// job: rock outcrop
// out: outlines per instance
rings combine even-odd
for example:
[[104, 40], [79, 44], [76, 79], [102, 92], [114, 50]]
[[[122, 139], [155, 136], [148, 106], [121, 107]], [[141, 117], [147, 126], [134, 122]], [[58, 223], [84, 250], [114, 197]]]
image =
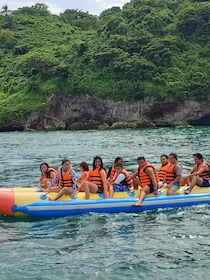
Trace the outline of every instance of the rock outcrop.
[[148, 97], [143, 100], [130, 103], [125, 101], [115, 102], [112, 100], [106, 100], [93, 96], [85, 94], [73, 95], [53, 95], [47, 99], [48, 105], [45, 109], [39, 111], [27, 113], [10, 123], [6, 124], [0, 126], [0, 131], [25, 130], [70, 130], [93, 129], [123, 128], [157, 127], [183, 125], [210, 125], [210, 100], [204, 101], [200, 101], [192, 99], [188, 100], [175, 99], [169, 98], [163, 101], [160, 101], [153, 97]]

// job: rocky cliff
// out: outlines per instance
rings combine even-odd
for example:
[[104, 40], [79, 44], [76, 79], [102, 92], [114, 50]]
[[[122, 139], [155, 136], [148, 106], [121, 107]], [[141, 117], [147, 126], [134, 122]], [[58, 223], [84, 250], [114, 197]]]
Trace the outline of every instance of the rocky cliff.
[[9, 123], [0, 126], [0, 131], [25, 130], [68, 130], [91, 129], [122, 128], [130, 127], [134, 128], [145, 127], [157, 127], [183, 125], [210, 125], [210, 100], [206, 101], [190, 100], [168, 99], [160, 101], [153, 97], [148, 97], [143, 100], [130, 103], [125, 101], [115, 102], [112, 100], [106, 100], [85, 94], [78, 94], [76, 95], [53, 95], [47, 98], [48, 106], [42, 110], [26, 114]]

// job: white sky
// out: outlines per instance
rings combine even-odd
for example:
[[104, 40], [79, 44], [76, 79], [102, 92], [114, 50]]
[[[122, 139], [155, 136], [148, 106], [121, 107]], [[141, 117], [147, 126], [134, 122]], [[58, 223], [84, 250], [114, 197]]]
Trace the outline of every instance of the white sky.
[[126, 3], [131, 1], [127, 0], [39, 0], [35, 1], [29, 0], [0, 0], [0, 8], [5, 5], [7, 5], [9, 10], [16, 10], [21, 7], [26, 6], [30, 7], [31, 6], [37, 3], [43, 3], [47, 5], [50, 12], [54, 14], [58, 14], [63, 11], [67, 9], [77, 9], [82, 10], [87, 13], [87, 11], [91, 14], [96, 14], [98, 15], [103, 11], [114, 6], [118, 6], [121, 7]]

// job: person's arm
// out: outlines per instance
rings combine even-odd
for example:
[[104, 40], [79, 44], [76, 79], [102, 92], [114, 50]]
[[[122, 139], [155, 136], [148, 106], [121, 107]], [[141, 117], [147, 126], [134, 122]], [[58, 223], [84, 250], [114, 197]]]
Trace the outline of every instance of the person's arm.
[[191, 177], [194, 172], [196, 172], [197, 168], [196, 164], [185, 177], [185, 178], [189, 177], [187, 178]]
[[174, 171], [176, 175], [175, 179], [169, 184], [169, 185], [173, 186], [171, 185], [176, 184], [181, 180], [182, 176], [182, 167], [180, 165], [176, 165], [174, 169]]
[[73, 193], [76, 193], [77, 188], [76, 181], [76, 174], [74, 170], [71, 170], [70, 173], [71, 179], [72, 179]]
[[83, 180], [79, 186], [78, 191], [80, 191], [83, 187], [86, 181], [89, 181], [90, 177], [90, 170], [87, 175]]
[[57, 171], [54, 177], [48, 187], [47, 190], [48, 192], [58, 181], [58, 173]]
[[145, 172], [150, 178], [152, 182], [154, 192], [153, 190], [153, 192], [156, 196], [157, 194], [158, 184], [156, 179], [154, 171], [152, 167], [147, 167], [149, 168], [146, 168]]
[[101, 177], [104, 190], [104, 194], [105, 198], [109, 198], [108, 190], [107, 179], [106, 181], [107, 175], [104, 169], [101, 169], [99, 172], [99, 173]]
[[75, 182], [79, 182], [82, 181], [82, 176], [81, 176], [75, 180], [77, 181]]
[[196, 170], [189, 175], [189, 177], [196, 176], [194, 175], [199, 175], [207, 171], [207, 167], [205, 163], [203, 163], [201, 168], [197, 171]]
[[125, 175], [122, 173], [120, 173], [117, 178], [114, 182], [114, 185], [118, 185], [125, 179]]
[[138, 172], [138, 168], [131, 176], [130, 174], [131, 179], [133, 179], [139, 176]]

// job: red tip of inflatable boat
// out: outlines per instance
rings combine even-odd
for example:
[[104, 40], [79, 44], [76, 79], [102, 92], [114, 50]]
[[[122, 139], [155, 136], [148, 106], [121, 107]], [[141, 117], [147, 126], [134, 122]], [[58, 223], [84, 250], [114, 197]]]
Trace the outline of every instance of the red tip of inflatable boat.
[[0, 213], [12, 216], [14, 215], [14, 212], [12, 211], [12, 207], [15, 203], [15, 199], [14, 190], [13, 188], [0, 188]]

